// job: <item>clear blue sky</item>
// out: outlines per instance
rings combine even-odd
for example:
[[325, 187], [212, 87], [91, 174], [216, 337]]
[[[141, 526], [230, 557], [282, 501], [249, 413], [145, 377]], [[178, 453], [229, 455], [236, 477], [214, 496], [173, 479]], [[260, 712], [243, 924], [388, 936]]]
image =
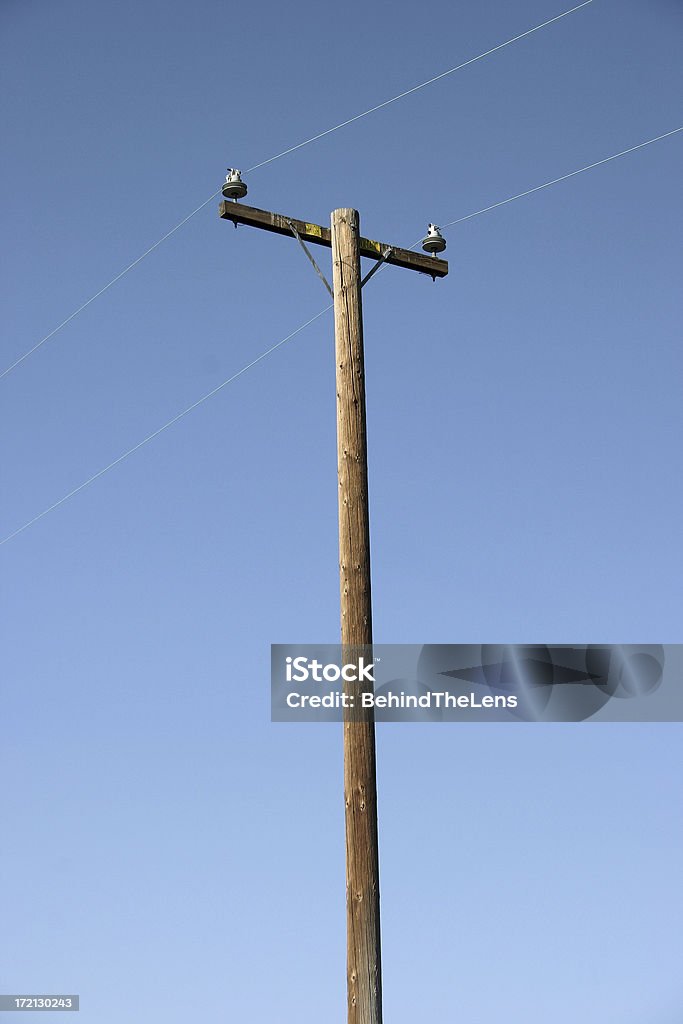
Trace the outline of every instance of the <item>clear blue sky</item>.
[[[218, 1022], [342, 1023], [345, 1014], [343, 816], [340, 728], [274, 725], [269, 722], [269, 643], [336, 641], [338, 633], [333, 325], [328, 315], [111, 472], [0, 549], [4, 582], [2, 991], [80, 992], [82, 1024]], [[450, 277], [436, 284], [393, 268], [372, 281], [365, 295], [376, 640], [383, 642], [681, 642], [680, 303], [681, 134], [448, 230]], [[4, 214], [3, 367], [14, 361], [217, 188], [228, 164], [245, 168], [568, 9], [560, 0], [312, 3], [4, 0], [0, 9]], [[444, 1021], [473, 1024], [680, 1024], [683, 1005], [680, 981], [681, 726], [384, 726], [378, 734], [386, 1024]], [[581, 11], [248, 177], [252, 204], [326, 223], [334, 206], [357, 206], [365, 234], [410, 246], [430, 221], [447, 222], [683, 125], [680, 0], [596, 0]], [[214, 201], [2, 381], [4, 537], [322, 309], [327, 294], [294, 242], [219, 222]]]

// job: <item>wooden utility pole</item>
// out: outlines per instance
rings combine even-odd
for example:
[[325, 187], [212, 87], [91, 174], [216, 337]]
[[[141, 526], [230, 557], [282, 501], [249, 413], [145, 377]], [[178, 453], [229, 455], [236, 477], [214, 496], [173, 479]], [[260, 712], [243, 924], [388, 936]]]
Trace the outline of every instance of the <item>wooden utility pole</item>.
[[[367, 657], [372, 640], [371, 585], [364, 358], [359, 241], [359, 215], [354, 209], [338, 209], [332, 213], [331, 228], [335, 330], [340, 588], [343, 663], [358, 662], [364, 651]], [[346, 712], [344, 723], [344, 785], [346, 840], [347, 981], [348, 1024], [382, 1024], [382, 1008], [377, 803], [374, 714], [371, 708], [359, 714], [363, 684], [347, 684], [346, 691], [352, 695], [357, 708]]]
[[[336, 380], [339, 548], [342, 647], [344, 664], [371, 658], [372, 626], [364, 355], [361, 289], [382, 262], [440, 277], [447, 275], [449, 265], [441, 259], [369, 240], [360, 236], [358, 211], [345, 208], [335, 210], [331, 216], [331, 229], [230, 202], [221, 202], [219, 210], [221, 218], [297, 238], [334, 299]], [[348, 1024], [382, 1024], [378, 833], [374, 712], [360, 709], [364, 683], [345, 683], [345, 691], [355, 699], [354, 709], [344, 711], [344, 781], [346, 848], [347, 977]], [[306, 241], [332, 248], [333, 286], [328, 283], [309, 250]], [[361, 255], [377, 261], [374, 270], [361, 279]]]

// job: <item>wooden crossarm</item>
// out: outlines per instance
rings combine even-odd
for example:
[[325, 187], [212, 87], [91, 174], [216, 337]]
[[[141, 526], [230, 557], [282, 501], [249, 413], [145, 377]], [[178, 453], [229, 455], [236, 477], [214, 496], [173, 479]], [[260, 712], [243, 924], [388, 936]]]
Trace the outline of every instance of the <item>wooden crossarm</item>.
[[[322, 245], [331, 249], [331, 233], [329, 228], [229, 201], [222, 201], [219, 205], [219, 214], [222, 219], [229, 220], [236, 224], [243, 224], [294, 238], [290, 223], [294, 225], [301, 239], [306, 242]], [[444, 278], [448, 273], [448, 262], [426, 254], [415, 252], [361, 237], [359, 241], [360, 255], [375, 260], [381, 260], [387, 248], [393, 250], [386, 260], [389, 264], [427, 274], [433, 277]]]

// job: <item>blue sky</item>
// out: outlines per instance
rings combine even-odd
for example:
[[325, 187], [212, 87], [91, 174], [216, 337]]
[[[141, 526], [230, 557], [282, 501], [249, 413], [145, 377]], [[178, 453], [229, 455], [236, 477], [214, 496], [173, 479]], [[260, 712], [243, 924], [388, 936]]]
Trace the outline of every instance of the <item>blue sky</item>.
[[[1, 991], [81, 992], [83, 1022], [342, 1021], [346, 1010], [340, 730], [269, 723], [269, 643], [335, 642], [338, 636], [335, 427], [331, 316], [326, 316], [77, 496], [3, 546], [3, 848], [5, 880]], [[683, 133], [447, 230], [451, 275], [438, 284], [393, 268], [375, 278], [364, 295], [371, 487], [375, 638], [381, 642], [681, 642], [680, 216]], [[227, 166], [248, 167], [570, 8], [549, 0], [362, 4], [186, 3], [5, 0], [0, 11], [4, 206], [3, 367], [16, 360], [219, 187]], [[680, 725], [385, 726], [378, 735], [386, 1024], [433, 1020], [520, 1024], [678, 1024], [683, 1001], [679, 982]], [[680, 52], [683, 8], [678, 0], [597, 0], [566, 19], [248, 176], [250, 203], [325, 224], [335, 206], [357, 206], [365, 235], [408, 246], [431, 221], [448, 222], [683, 125]], [[295, 242], [221, 223], [213, 202], [1, 381], [4, 443], [2, 537], [7, 536], [318, 312], [328, 297]]]

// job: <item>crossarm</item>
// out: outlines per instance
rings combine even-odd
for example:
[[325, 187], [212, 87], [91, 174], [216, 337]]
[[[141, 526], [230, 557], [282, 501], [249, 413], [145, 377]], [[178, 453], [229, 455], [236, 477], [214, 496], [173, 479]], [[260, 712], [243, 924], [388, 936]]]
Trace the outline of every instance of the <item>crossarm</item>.
[[[219, 205], [219, 216], [234, 223], [248, 225], [293, 238], [292, 224], [300, 237], [305, 242], [331, 247], [331, 233], [329, 228], [251, 207], [236, 202], [222, 201]], [[393, 265], [427, 274], [433, 278], [446, 276], [448, 272], [448, 262], [422, 253], [418, 253], [361, 237], [358, 242], [361, 256], [380, 261], [386, 249], [391, 248], [391, 252], [385, 261]]]

